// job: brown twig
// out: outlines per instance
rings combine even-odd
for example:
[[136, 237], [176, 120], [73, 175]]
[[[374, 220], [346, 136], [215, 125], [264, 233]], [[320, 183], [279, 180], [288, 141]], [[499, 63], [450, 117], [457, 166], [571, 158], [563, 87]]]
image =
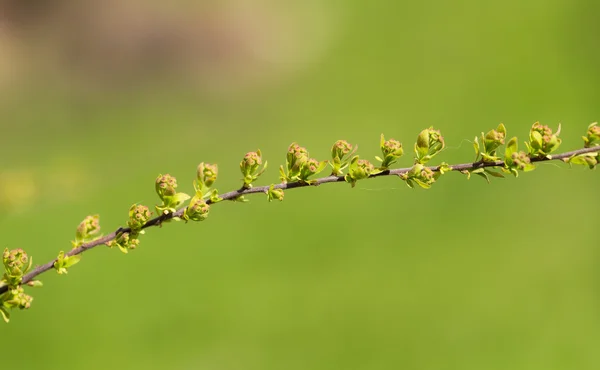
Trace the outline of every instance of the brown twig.
[[[116, 238], [119, 233], [124, 232], [130, 232], [130, 228], [119, 228], [114, 232], [95, 240], [75, 248], [66, 253], [65, 256], [71, 256], [80, 254], [95, 247], [106, 243]], [[326, 183], [341, 182], [345, 181], [344, 176], [328, 176], [314, 180], [311, 184], [303, 182], [280, 183], [274, 186], [275, 189], [292, 189], [296, 188], [320, 185]], [[583, 154], [596, 152], [600, 152], [600, 146], [594, 146], [553, 155], [549, 158], [544, 157], [532, 158], [530, 162], [540, 162], [552, 160], [560, 160]], [[496, 167], [503, 167], [505, 163], [501, 160], [493, 162], [484, 162], [480, 161], [476, 162], [459, 164], [450, 166], [452, 171], [469, 171], [481, 168]], [[244, 195], [259, 193], [267, 193], [271, 185], [255, 187], [248, 189], [239, 189], [220, 195], [221, 200], [234, 200]], [[143, 229], [161, 224], [165, 221], [177, 217], [181, 217], [185, 210], [185, 206], [175, 212], [159, 216], [148, 221], [143, 227]], [[26, 284], [42, 273], [53, 268], [56, 259], [47, 263], [36, 267], [23, 277], [22, 284]], [[402, 168], [386, 170], [371, 176], [369, 178], [394, 175], [401, 175], [409, 172], [412, 168]], [[8, 286], [0, 286], [0, 294], [7, 292]], [[435, 172], [440, 170], [440, 166], [430, 166], [429, 168]], [[208, 199], [207, 204], [215, 203]]]

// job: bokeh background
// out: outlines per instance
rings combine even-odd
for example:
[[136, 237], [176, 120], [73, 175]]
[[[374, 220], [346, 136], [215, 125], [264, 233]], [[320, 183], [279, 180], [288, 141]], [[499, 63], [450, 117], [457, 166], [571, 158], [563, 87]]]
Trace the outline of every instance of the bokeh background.
[[[160, 172], [177, 176], [181, 190], [191, 192], [196, 165], [202, 161], [219, 163], [218, 189], [224, 192], [240, 186], [239, 162], [246, 151], [261, 149], [270, 166], [260, 183], [278, 182], [277, 170], [292, 140], [308, 148], [313, 156], [326, 160], [332, 143], [339, 138], [358, 144], [361, 156], [374, 158], [381, 132], [403, 142], [407, 152], [400, 165], [410, 166], [412, 145], [420, 129], [434, 125], [444, 133], [449, 148], [433, 162], [462, 162], [473, 160], [472, 138], [502, 123], [523, 141], [531, 124], [538, 120], [553, 127], [562, 122], [563, 150], [577, 149], [588, 124], [600, 119], [599, 22], [600, 3], [592, 0], [423, 1], [222, 0], [209, 2], [6, 0], [0, 1], [0, 230], [3, 248], [23, 247], [41, 264], [69, 247], [77, 225], [87, 214], [100, 214], [103, 230], [108, 233], [124, 223], [131, 203], [157, 204], [153, 181]], [[264, 196], [252, 196], [249, 204], [225, 203], [213, 207], [206, 223], [173, 223], [146, 232], [138, 249], [127, 255], [101, 246], [87, 253], [66, 277], [47, 272], [28, 312], [13, 312], [11, 323], [0, 327], [3, 368], [50, 369], [596, 369], [600, 367], [600, 244], [598, 240], [598, 173], [553, 162], [517, 178], [496, 179], [490, 184], [454, 173], [443, 177], [431, 190], [409, 189], [398, 179], [388, 178], [361, 182], [354, 190], [343, 184], [287, 192], [285, 202], [269, 204]]]

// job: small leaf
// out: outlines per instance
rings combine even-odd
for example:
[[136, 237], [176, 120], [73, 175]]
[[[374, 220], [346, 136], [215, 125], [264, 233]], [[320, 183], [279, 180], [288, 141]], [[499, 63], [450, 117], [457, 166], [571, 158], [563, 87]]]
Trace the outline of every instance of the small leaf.
[[512, 162], [512, 154], [517, 152], [518, 148], [517, 137], [512, 137], [509, 141], [506, 146], [505, 151], [505, 162]]
[[173, 203], [178, 205], [191, 198], [191, 196], [185, 193], [177, 193], [172, 197]]
[[288, 182], [287, 181], [287, 176], [284, 169], [283, 165], [281, 165], [279, 170], [280, 176], [280, 180], [284, 183]]
[[29, 257], [29, 262], [27, 268], [23, 270], [23, 274], [24, 274], [31, 269], [33, 261], [33, 257]]
[[447, 163], [446, 162], [442, 162], [439, 167], [439, 173], [443, 175], [444, 174], [447, 172], [448, 172], [452, 171], [452, 167]]
[[265, 172], [266, 168], [267, 170], [268, 161], [265, 160], [263, 167], [259, 172], [254, 175], [254, 179], [256, 179]]
[[533, 164], [529, 163], [530, 164], [527, 164], [523, 170], [523, 172], [528, 172], [532, 171], [537, 167]]
[[504, 134], [505, 136], [507, 132], [507, 131], [503, 123], [499, 124], [499, 125], [496, 130], [499, 132]]
[[432, 186], [422, 181], [417, 178], [413, 178], [412, 180], [418, 184], [421, 188], [426, 189], [430, 189], [431, 187]]
[[[541, 149], [543, 144], [543, 138], [542, 136], [539, 132], [535, 131], [531, 131], [530, 136], [530, 144], [533, 149]], [[533, 153], [532, 153], [530, 154], [535, 154]]]
[[503, 176], [501, 173], [493, 171], [486, 169], [485, 172], [490, 175], [494, 177], [500, 178], [504, 178], [504, 174]]
[[321, 161], [315, 173], [315, 175], [321, 172], [327, 167], [328, 163], [328, 161], [324, 160], [326, 161]]
[[7, 323], [9, 322], [10, 314], [5, 308], [0, 306], [0, 313], [2, 316], [3, 320]]
[[475, 174], [485, 179], [488, 184], [490, 184], [490, 180], [488, 176], [487, 177], [487, 173], [483, 172], [476, 172], [478, 173], [472, 172]]
[[65, 260], [63, 267], [68, 268], [78, 263], [81, 259], [81, 255], [74, 255], [72, 256], [67, 257], [63, 260]]
[[209, 198], [212, 203], [216, 203], [221, 201], [224, 199], [220, 197], [219, 197], [217, 189], [214, 189], [211, 193]]

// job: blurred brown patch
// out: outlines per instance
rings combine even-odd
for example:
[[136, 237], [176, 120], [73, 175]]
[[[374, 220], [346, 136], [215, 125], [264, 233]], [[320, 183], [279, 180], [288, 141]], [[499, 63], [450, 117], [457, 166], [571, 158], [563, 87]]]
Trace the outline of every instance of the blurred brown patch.
[[[33, 76], [41, 81], [52, 81], [76, 90], [94, 90], [135, 89], [157, 84], [180, 85], [211, 93], [218, 93], [257, 88], [268, 85], [311, 65], [324, 51], [333, 34], [334, 24], [331, 7], [315, 0], [280, 2], [271, 0], [203, 2], [193, 6], [184, 2], [169, 3], [134, 0], [121, 1], [115, 0], [94, 1], [90, 0], [4, 0], [0, 5], [1, 23], [5, 36], [0, 35], [0, 46], [3, 57], [0, 61], [0, 76]], [[12, 64], [19, 64], [28, 72], [12, 70]], [[18, 40], [19, 50], [3, 44], [15, 44], [10, 39]], [[25, 56], [26, 63], [16, 63]]]

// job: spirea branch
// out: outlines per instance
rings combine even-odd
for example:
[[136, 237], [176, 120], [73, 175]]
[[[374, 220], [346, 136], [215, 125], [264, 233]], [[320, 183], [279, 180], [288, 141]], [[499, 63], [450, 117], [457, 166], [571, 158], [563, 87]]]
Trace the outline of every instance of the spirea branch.
[[[53, 268], [60, 274], [66, 274], [69, 268], [80, 261], [83, 252], [101, 245], [116, 247], [126, 254], [139, 245], [139, 237], [147, 228], [161, 225], [172, 220], [201, 221], [207, 218], [210, 206], [222, 201], [247, 201], [246, 196], [253, 194], [266, 194], [269, 200], [283, 200], [284, 191], [329, 183], [348, 183], [353, 187], [361, 180], [386, 176], [398, 176], [410, 187], [417, 185], [428, 190], [442, 175], [451, 172], [460, 172], [469, 178], [473, 175], [481, 176], [489, 182], [490, 177], [504, 177], [503, 173], [515, 175], [533, 170], [538, 162], [557, 160], [594, 169], [600, 160], [600, 127], [595, 123], [589, 125], [583, 140], [583, 148], [552, 155], [561, 144], [560, 127], [554, 133], [549, 127], [536, 122], [531, 128], [528, 139], [525, 143], [528, 151], [519, 151], [516, 136], [506, 142], [507, 132], [503, 124], [474, 139], [475, 161], [453, 165], [442, 162], [438, 165], [426, 166], [429, 161], [445, 149], [445, 141], [440, 132], [432, 128], [423, 130], [418, 136], [414, 148], [414, 165], [406, 168], [390, 168], [405, 153], [402, 145], [398, 140], [380, 138], [381, 157], [375, 159], [381, 164], [377, 166], [355, 154], [356, 147], [343, 140], [338, 140], [331, 149], [331, 160], [319, 161], [310, 157], [307, 150], [295, 143], [290, 144], [286, 157], [286, 165], [279, 168], [281, 183], [255, 187], [253, 183], [266, 171], [267, 161], [263, 164], [261, 151], [246, 153], [240, 164], [243, 180], [242, 188], [221, 194], [212, 188], [217, 178], [217, 165], [201, 163], [198, 167], [193, 196], [176, 191], [178, 181], [170, 175], [159, 175], [155, 183], [155, 189], [162, 203], [155, 207], [158, 216], [153, 218], [148, 207], [135, 204], [130, 207], [127, 225], [105, 236], [100, 236], [99, 216], [88, 216], [78, 226], [72, 249], [66, 252], [61, 251], [56, 259], [32, 269], [32, 259], [21, 249], [5, 250], [3, 254], [4, 275], [0, 281], [0, 313], [8, 323], [11, 309], [16, 308], [24, 309], [30, 307], [33, 298], [24, 293], [23, 286], [41, 286], [41, 282], [34, 278]], [[327, 166], [331, 166], [331, 175], [319, 178], [310, 179], [324, 170]], [[497, 153], [502, 144], [505, 148], [502, 156]]]

